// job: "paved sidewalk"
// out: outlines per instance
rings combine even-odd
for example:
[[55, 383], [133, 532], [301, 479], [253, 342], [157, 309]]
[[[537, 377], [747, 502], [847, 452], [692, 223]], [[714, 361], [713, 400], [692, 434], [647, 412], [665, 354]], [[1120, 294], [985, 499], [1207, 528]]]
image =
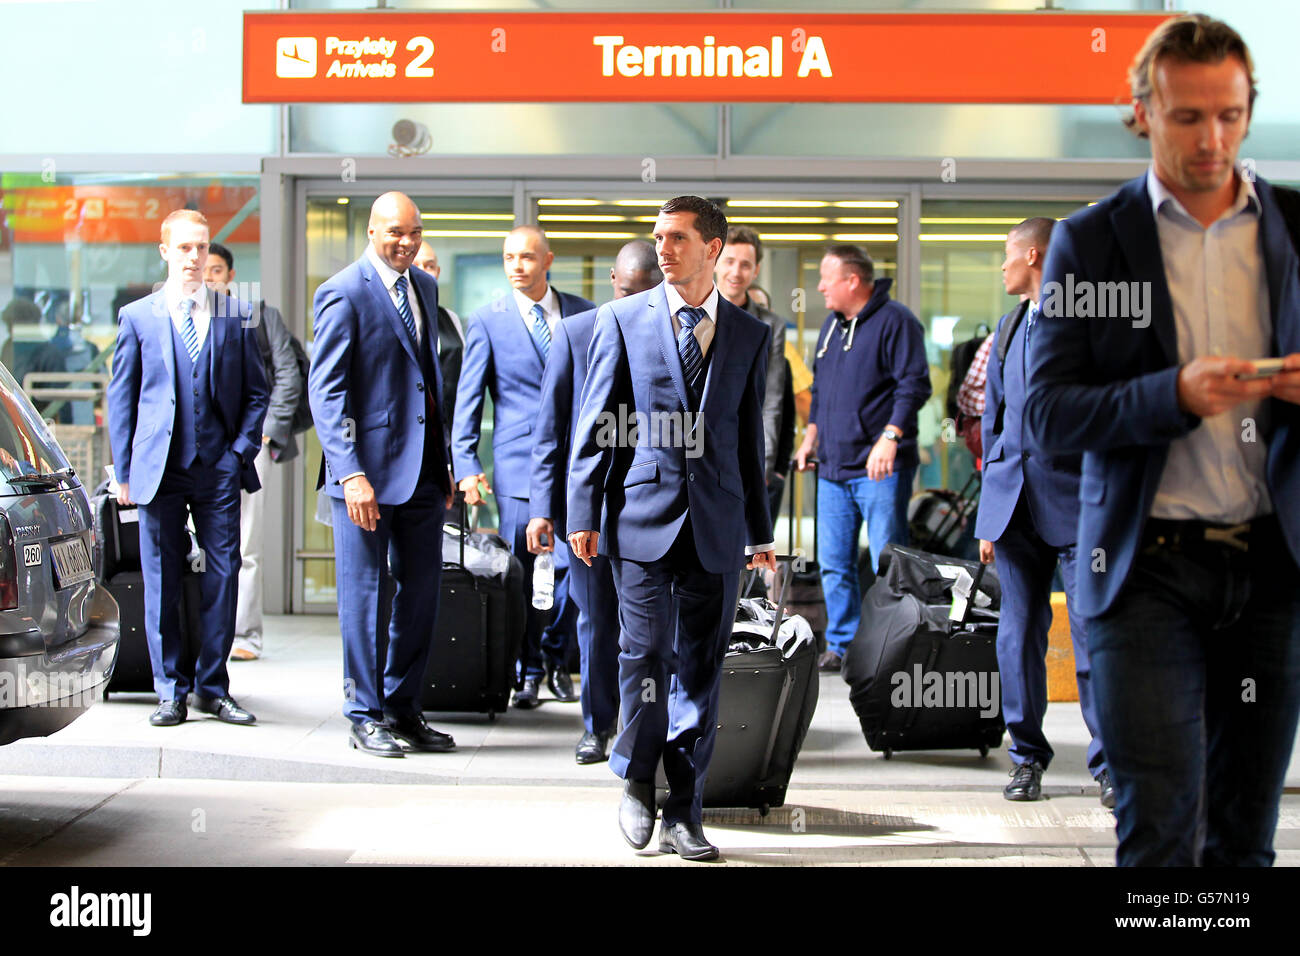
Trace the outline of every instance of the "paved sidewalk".
[[[382, 760], [349, 749], [341, 704], [341, 652], [335, 619], [317, 616], [268, 617], [267, 655], [261, 661], [231, 664], [232, 693], [260, 718], [255, 728], [233, 727], [201, 715], [176, 728], [153, 728], [146, 722], [156, 703], [151, 695], [116, 695], [53, 737], [0, 747], [0, 852], [0, 861], [14, 863], [73, 862], [59, 849], [79, 833], [112, 831], [117, 863], [190, 862], [166, 852], [167, 828], [133, 826], [134, 819], [207, 806], [208, 838], [215, 847], [225, 819], [242, 834], [229, 852], [256, 862], [670, 863], [654, 854], [635, 855], [618, 839], [614, 818], [619, 782], [604, 765], [578, 766], [571, 755], [581, 731], [580, 708], [548, 699], [535, 711], [510, 711], [493, 722], [475, 715], [429, 715], [432, 725], [456, 736], [458, 752]], [[786, 806], [761, 819], [756, 812], [712, 811], [705, 821], [732, 863], [977, 863], [1107, 865], [1113, 859], [1114, 831], [1084, 765], [1087, 735], [1076, 704], [1049, 707], [1046, 730], [1057, 754], [1044, 780], [1045, 802], [1013, 805], [1000, 797], [1011, 763], [1003, 749], [982, 760], [974, 750], [896, 754], [890, 761], [868, 750], [839, 675], [823, 675], [818, 708], [794, 774]], [[1293, 753], [1278, 840], [1279, 862], [1300, 866], [1300, 762]], [[9, 832], [2, 824], [13, 809], [42, 824]], [[48, 823], [55, 838], [33, 844], [26, 838]], [[383, 806], [383, 823], [364, 823], [366, 810]], [[264, 811], [234, 811], [240, 800]], [[81, 847], [76, 862], [96, 863]]]

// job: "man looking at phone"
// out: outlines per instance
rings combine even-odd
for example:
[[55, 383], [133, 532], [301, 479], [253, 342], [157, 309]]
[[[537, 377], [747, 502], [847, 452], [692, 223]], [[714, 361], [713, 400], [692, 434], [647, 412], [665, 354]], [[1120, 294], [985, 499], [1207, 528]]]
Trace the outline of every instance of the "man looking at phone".
[[[1235, 164], [1255, 99], [1252, 59], [1241, 37], [1227, 25], [1198, 14], [1167, 20], [1149, 37], [1129, 72], [1134, 112], [1127, 123], [1152, 146], [1149, 172], [1057, 226], [1046, 258], [1042, 318], [1030, 344], [1026, 427], [1050, 455], [1083, 451], [1076, 590], [1087, 623], [1096, 709], [1115, 791], [1119, 865], [1271, 865], [1278, 808], [1300, 711], [1300, 268], [1280, 205], [1285, 194]], [[1048, 292], [1054, 285], [1097, 293], [1122, 286], [1146, 290], [1141, 315], [1084, 318]], [[1258, 379], [1253, 359], [1283, 357], [1283, 371]]]

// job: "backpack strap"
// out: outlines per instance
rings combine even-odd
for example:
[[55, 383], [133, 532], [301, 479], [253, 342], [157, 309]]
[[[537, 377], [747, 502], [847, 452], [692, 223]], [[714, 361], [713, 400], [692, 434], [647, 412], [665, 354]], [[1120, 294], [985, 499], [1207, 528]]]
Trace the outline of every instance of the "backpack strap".
[[[1010, 344], [1017, 330], [1027, 313], [1029, 304], [1028, 300], [1023, 300], [1005, 318], [999, 325], [998, 337], [995, 343], [995, 349], [1000, 369], [1004, 369], [1006, 357], [1010, 348]], [[994, 434], [1001, 434], [1003, 427], [1003, 420], [1005, 409], [1005, 388], [1003, 389], [1004, 396], [996, 411]]]

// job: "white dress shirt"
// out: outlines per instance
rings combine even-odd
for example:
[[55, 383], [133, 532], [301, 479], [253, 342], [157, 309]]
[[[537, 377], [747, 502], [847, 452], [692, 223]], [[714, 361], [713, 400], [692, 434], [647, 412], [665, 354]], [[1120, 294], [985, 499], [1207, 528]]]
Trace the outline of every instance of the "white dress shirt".
[[186, 296], [182, 290], [181, 282], [169, 280], [164, 287], [164, 295], [173, 325], [177, 332], [183, 338], [184, 317], [181, 308], [182, 299], [189, 298], [194, 304], [191, 315], [197, 336], [198, 345], [201, 349], [211, 324], [211, 293], [205, 285], [200, 285], [198, 289]]
[[[1272, 319], [1259, 230], [1260, 203], [1252, 183], [1242, 175], [1235, 202], [1208, 229], [1200, 224], [1158, 179], [1152, 167], [1147, 173], [1147, 188], [1152, 202], [1167, 285], [1172, 300], [1180, 365], [1200, 356], [1234, 355], [1251, 360], [1272, 355]], [[1267, 401], [1249, 401], [1204, 420], [1188, 434], [1172, 442], [1151, 511], [1154, 518], [1236, 524], [1274, 511], [1266, 482], [1267, 435], [1269, 410]], [[1255, 441], [1243, 441], [1247, 418], [1254, 421]]]
[[[705, 311], [706, 317], [699, 320], [691, 331], [698, 341], [703, 357], [707, 355], [717, 328], [719, 300], [719, 292], [715, 285], [703, 303], [697, 307]], [[674, 339], [680, 332], [682, 326], [677, 314], [682, 308], [689, 307], [674, 285], [665, 281], [665, 293], [672, 320]], [[747, 545], [744, 553], [748, 556], [763, 552], [775, 550], [774, 542], [767, 542], [762, 545]], [[766, 496], [763, 507], [767, 507]]]
[[424, 319], [409, 271], [399, 273], [384, 261], [375, 250], [373, 244], [367, 243], [366, 254], [384, 285], [395, 308], [399, 307], [395, 285], [399, 276], [407, 276], [407, 301], [413, 315], [416, 332], [417, 346], [422, 345], [424, 329]]
[[531, 311], [534, 305], [541, 305], [548, 328], [553, 338], [556, 324], [562, 319], [558, 297], [553, 288], [548, 286], [540, 301], [535, 302], [517, 288], [512, 290], [514, 300], [526, 327], [531, 332], [534, 321]]
[[[719, 294], [715, 284], [707, 299], [697, 308], [702, 308], [706, 313], [706, 318], [700, 319], [692, 330], [700, 347], [702, 356], [706, 357], [716, 330]], [[681, 330], [681, 324], [677, 313], [688, 305], [672, 283], [665, 283], [667, 301], [672, 318], [674, 341]]]

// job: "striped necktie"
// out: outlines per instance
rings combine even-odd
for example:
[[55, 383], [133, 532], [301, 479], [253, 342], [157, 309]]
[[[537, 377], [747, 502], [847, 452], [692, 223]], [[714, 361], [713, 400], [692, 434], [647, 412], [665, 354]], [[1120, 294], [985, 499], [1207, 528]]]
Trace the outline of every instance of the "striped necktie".
[[195, 303], [193, 299], [187, 297], [181, 300], [180, 307], [183, 319], [181, 334], [192, 363], [196, 362], [200, 351], [200, 345], [195, 325], [193, 321], [192, 314]]
[[412, 343], [418, 347], [419, 343], [414, 317], [407, 296], [407, 285], [408, 281], [406, 275], [400, 275], [394, 285], [397, 296], [397, 308], [404, 325], [411, 337]]
[[533, 318], [532, 333], [544, 360], [548, 359], [551, 342], [551, 333], [545, 317], [545, 313], [540, 303], [535, 303], [529, 311]]
[[697, 323], [708, 315], [704, 309], [687, 306], [678, 311], [678, 317], [682, 327], [677, 336], [677, 345], [682, 364], [684, 376], [688, 385], [697, 396], [700, 392], [699, 381], [703, 367], [703, 355], [693, 331]]

